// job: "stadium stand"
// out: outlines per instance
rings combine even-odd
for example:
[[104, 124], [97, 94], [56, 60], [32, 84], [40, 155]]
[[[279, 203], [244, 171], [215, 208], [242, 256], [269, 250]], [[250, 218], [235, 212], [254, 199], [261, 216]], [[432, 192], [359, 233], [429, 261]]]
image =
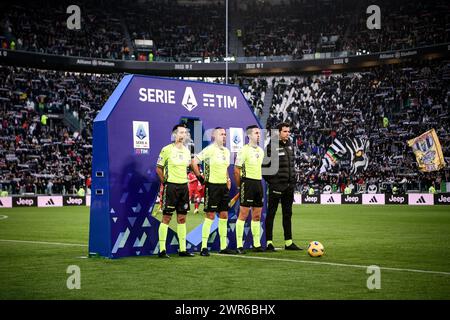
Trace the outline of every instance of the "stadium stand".
[[[318, 188], [326, 184], [336, 184], [342, 189], [348, 184], [384, 184], [386, 188], [401, 182], [405, 190], [426, 190], [433, 181], [440, 186], [440, 181], [449, 181], [449, 170], [424, 174], [417, 171], [415, 159], [405, 141], [419, 135], [432, 127], [436, 129], [442, 140], [444, 157], [449, 157], [449, 117], [448, 110], [450, 101], [449, 80], [450, 63], [446, 62], [424, 62], [415, 64], [376, 67], [367, 71], [327, 77], [323, 76], [286, 79], [273, 79], [274, 95], [267, 128], [273, 128], [282, 121], [292, 122], [294, 127], [294, 140], [297, 144], [297, 162], [299, 189], [312, 185]], [[321, 165], [321, 159], [335, 136], [344, 137], [349, 135], [368, 138], [370, 142], [369, 152], [370, 162], [367, 172], [349, 177], [348, 166], [344, 163], [335, 167], [335, 173], [319, 176], [317, 170]], [[390, 123], [386, 126], [382, 123], [385, 116]]]
[[[34, 193], [39, 194], [75, 194], [79, 187], [88, 184], [91, 170], [92, 132], [92, 120], [117, 84], [120, 75], [106, 75], [78, 74], [1, 66], [0, 71], [0, 148], [0, 184], [2, 189], [7, 189], [10, 194]], [[68, 118], [77, 120], [79, 127], [69, 125]]]
[[[150, 50], [153, 61], [185, 61], [208, 58], [212, 62], [220, 60], [225, 56], [224, 3], [188, 4], [174, 1], [154, 0], [149, 6], [146, 2], [121, 0], [93, 2], [82, 0], [77, 2], [83, 9], [81, 30], [68, 33], [66, 25], [67, 14], [65, 10], [70, 3], [66, 1], [55, 2], [51, 1], [15, 2], [5, 7], [0, 26], [0, 38], [3, 48], [64, 55], [116, 59], [141, 59], [133, 40], [140, 39], [153, 40], [154, 46]], [[232, 25], [238, 25], [241, 35], [237, 42], [245, 56], [266, 59], [272, 57], [286, 57], [290, 59], [313, 58], [314, 54], [332, 52], [337, 56], [413, 48], [450, 41], [450, 9], [444, 0], [416, 4], [406, 0], [389, 1], [385, 0], [376, 3], [383, 8], [381, 30], [368, 30], [366, 24], [368, 15], [364, 9], [373, 3], [366, 1], [339, 0], [335, 1], [299, 1], [277, 2], [250, 1], [230, 7], [232, 19], [239, 20]], [[142, 59], [150, 60], [147, 54]]]
[[[441, 181], [449, 181], [449, 170], [425, 174], [416, 172], [414, 155], [404, 142], [432, 127], [436, 129], [442, 141], [444, 154], [448, 162], [450, 137], [448, 123], [450, 63], [440, 61], [403, 65], [375, 67], [367, 71], [329, 76], [301, 77], [264, 79], [240, 78], [235, 79], [249, 103], [254, 107], [255, 114], [260, 115], [266, 90], [271, 86], [274, 92], [267, 125], [269, 129], [282, 121], [292, 121], [297, 158], [298, 189], [303, 191], [307, 186], [313, 185], [319, 188], [326, 184], [336, 184], [340, 189], [351, 183], [358, 185], [377, 184], [389, 189], [393, 183], [403, 186], [402, 190], [426, 190], [433, 181], [438, 188]], [[120, 79], [122, 74], [101, 75], [72, 73], [2, 66], [0, 70], [0, 115], [2, 119], [0, 131], [1, 176], [0, 183], [13, 194], [34, 193], [71, 193], [85, 183], [90, 177], [92, 121]], [[321, 159], [335, 136], [341, 137], [349, 134], [370, 138], [370, 166], [363, 174], [350, 176], [346, 162], [335, 168], [335, 172], [318, 175]], [[48, 115], [47, 125], [42, 123], [42, 115]], [[383, 116], [389, 120], [389, 125], [384, 127]], [[74, 124], [69, 121], [74, 118], [78, 121]]]
[[23, 2], [19, 1], [9, 5], [3, 14], [1, 26], [3, 39], [2, 47], [11, 48], [13, 42], [15, 50], [22, 50], [61, 55], [91, 57], [115, 59], [128, 59], [130, 50], [124, 40], [124, 32], [116, 11], [102, 2], [82, 1], [77, 3], [83, 7], [83, 11], [81, 24], [82, 28], [73, 32], [68, 32], [66, 21], [69, 16], [66, 12], [66, 8], [72, 3], [65, 2], [45, 1]]
[[127, 10], [125, 14], [125, 21], [132, 40], [141, 39], [150, 39], [154, 41], [156, 48], [153, 52], [155, 56], [155, 61], [161, 60], [170, 61], [181, 61], [189, 57], [200, 57], [203, 59], [209, 57], [214, 61], [224, 56], [225, 50], [225, 35], [224, 31], [225, 19], [223, 14], [224, 6], [220, 5], [212, 4], [208, 6], [202, 5], [192, 5], [188, 6], [171, 2], [167, 3], [161, 2], [152, 2], [152, 6], [145, 4], [138, 5], [132, 10]]
[[264, 101], [266, 94], [268, 84], [266, 79], [262, 79], [248, 78], [239, 77], [235, 84], [239, 85], [245, 97], [250, 104], [256, 116], [259, 118], [261, 117], [263, 113]]
[[[229, 82], [238, 85], [258, 118], [270, 129], [283, 120], [292, 123], [297, 157], [298, 189], [302, 191], [312, 186], [318, 191], [326, 184], [335, 185], [341, 190], [350, 183], [362, 190], [368, 184], [377, 184], [383, 190], [389, 190], [395, 183], [402, 190], [426, 191], [433, 182], [439, 188], [442, 181], [450, 181], [449, 167], [436, 173], [418, 173], [413, 153], [404, 142], [431, 128], [435, 128], [440, 138], [447, 164], [449, 160], [449, 128], [450, 62], [444, 60], [422, 61], [373, 67], [356, 72], [327, 75], [260, 77], [232, 77]], [[92, 121], [123, 75], [119, 73], [103, 74], [78, 73], [6, 66], [0, 66], [0, 189], [6, 189], [13, 194], [36, 193], [72, 193], [90, 180]], [[77, 2], [83, 9], [81, 30], [67, 32], [67, 1], [16, 2], [4, 5], [0, 21], [0, 41], [3, 49], [20, 50], [67, 56], [119, 59], [139, 59], [133, 40], [142, 39], [154, 40], [153, 61], [188, 61], [193, 58], [221, 60], [225, 54], [224, 7], [222, 2], [204, 5], [164, 0], [153, 0], [151, 6], [142, 1], [117, 0], [92, 2], [81, 0]], [[382, 30], [368, 30], [366, 26], [368, 0], [356, 2], [348, 0], [324, 1], [293, 0], [280, 2], [249, 1], [231, 6], [233, 25], [243, 29], [239, 40], [245, 56], [263, 58], [280, 56], [290, 59], [311, 58], [316, 54], [327, 52], [337, 56], [413, 48], [450, 42], [450, 8], [444, 0], [415, 4], [405, 0], [390, 1], [382, 0], [377, 3], [383, 9]], [[322, 158], [334, 138], [348, 135], [369, 138], [369, 168], [362, 174], [350, 175], [348, 162], [343, 161], [327, 174], [318, 174]]]

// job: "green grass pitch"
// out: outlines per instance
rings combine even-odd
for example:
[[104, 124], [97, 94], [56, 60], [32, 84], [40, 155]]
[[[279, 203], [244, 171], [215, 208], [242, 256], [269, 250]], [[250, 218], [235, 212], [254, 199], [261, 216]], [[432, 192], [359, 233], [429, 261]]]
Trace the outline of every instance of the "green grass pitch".
[[[207, 257], [182, 258], [175, 256], [166, 260], [146, 256], [112, 260], [101, 258], [86, 258], [89, 226], [89, 208], [85, 207], [1, 209], [0, 217], [0, 299], [241, 299], [450, 299], [450, 213], [448, 207], [430, 206], [423, 207], [405, 206], [344, 206], [303, 205], [294, 207], [293, 224], [294, 241], [303, 248], [312, 240], [321, 241], [325, 247], [325, 255], [320, 258], [310, 258], [305, 251], [295, 252], [280, 250], [274, 253], [249, 253], [244, 256], [226, 256], [214, 255]], [[68, 265], [78, 265], [81, 271], [81, 290], [67, 290], [66, 281], [69, 276], [66, 272]], [[381, 268], [381, 289], [369, 290], [366, 285], [369, 275], [365, 266], [376, 265]], [[280, 210], [275, 221], [274, 238], [275, 246], [281, 248], [283, 244]], [[187, 229], [191, 229], [201, 222], [203, 214], [189, 214]], [[413, 270], [434, 271], [443, 273], [417, 272]], [[64, 243], [79, 244], [65, 247]]]

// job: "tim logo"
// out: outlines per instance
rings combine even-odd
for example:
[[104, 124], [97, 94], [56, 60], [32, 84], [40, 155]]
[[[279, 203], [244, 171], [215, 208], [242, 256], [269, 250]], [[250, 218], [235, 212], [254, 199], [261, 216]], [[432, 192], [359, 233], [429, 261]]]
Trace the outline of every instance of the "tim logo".
[[438, 196], [436, 196], [436, 198], [435, 203], [437, 204], [446, 205], [450, 205], [450, 195], [448, 196], [442, 195], [442, 194]]
[[195, 95], [194, 95], [192, 87], [186, 87], [186, 88], [182, 101], [182, 106], [186, 108], [189, 112], [196, 108], [198, 105]]

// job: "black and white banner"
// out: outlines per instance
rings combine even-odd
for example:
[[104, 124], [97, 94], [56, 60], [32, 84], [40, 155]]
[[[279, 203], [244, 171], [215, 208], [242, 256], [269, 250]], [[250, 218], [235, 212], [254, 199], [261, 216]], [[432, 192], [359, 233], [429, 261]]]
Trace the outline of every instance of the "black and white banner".
[[437, 205], [450, 205], [450, 193], [443, 193], [441, 194], [435, 194], [434, 197], [434, 204]]
[[63, 198], [64, 206], [82, 206], [86, 205], [86, 202], [85, 197], [75, 196], [64, 196]]
[[[353, 194], [345, 195], [337, 193], [325, 194], [303, 195], [297, 192], [294, 196], [294, 204], [318, 204], [329, 205], [352, 204], [375, 205], [450, 205], [450, 193], [431, 194], [425, 193], [395, 194]], [[75, 206], [90, 206], [91, 202], [91, 195], [85, 197], [75, 196], [16, 196], [0, 197], [0, 208], [25, 207], [52, 207]]]
[[12, 200], [12, 206], [15, 207], [37, 207], [37, 197], [35, 196], [26, 196], [22, 197], [13, 197]]
[[362, 204], [362, 195], [360, 194], [349, 194], [345, 195], [342, 195], [342, 204]]
[[319, 194], [314, 194], [316, 195], [302, 195], [302, 204], [318, 204], [320, 203], [320, 199]]
[[408, 195], [406, 194], [386, 194], [385, 199], [385, 203], [388, 204], [408, 204]]

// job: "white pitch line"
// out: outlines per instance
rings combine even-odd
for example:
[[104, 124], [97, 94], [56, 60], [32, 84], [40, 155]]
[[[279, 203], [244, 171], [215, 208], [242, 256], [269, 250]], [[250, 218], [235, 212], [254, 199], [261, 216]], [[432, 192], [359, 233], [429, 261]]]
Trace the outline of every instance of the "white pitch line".
[[21, 243], [38, 244], [51, 245], [70, 246], [86, 247], [89, 245], [81, 244], [66, 243], [52, 242], [33, 241], [19, 240], [1, 239], [0, 238], [0, 242], [4, 242]]
[[[327, 265], [345, 267], [350, 267], [355, 268], [366, 269], [370, 266], [349, 264], [327, 262], [311, 261], [290, 259], [280, 258], [260, 257], [254, 256], [230, 255], [217, 254], [213, 253], [214, 256], [239, 258], [246, 259], [264, 260], [285, 262], [302, 263], [310, 264]], [[68, 246], [88, 247], [88, 245], [82, 244], [66, 243], [52, 242], [32, 241], [20, 240], [4, 239], [0, 239], [0, 242], [24, 243], [35, 244], [53, 245]], [[423, 270], [413, 269], [395, 268], [387, 267], [380, 267], [381, 270], [421, 273], [434, 274], [445, 275], [450, 276], [450, 272], [434, 271]]]
[[[366, 269], [370, 266], [360, 265], [349, 264], [326, 262], [299, 260], [280, 258], [259, 257], [253, 256], [232, 255], [214, 254], [215, 256], [230, 257], [248, 259], [264, 260], [275, 261], [287, 262], [300, 263], [312, 264], [327, 265], [345, 267], [359, 268]], [[396, 268], [386, 267], [380, 267], [381, 270], [397, 271], [406, 272], [423, 273], [445, 275], [450, 276], [450, 272], [434, 271], [412, 269]]]
[[8, 218], [8, 216], [6, 215], [0, 215], [0, 220], [3, 220]]

